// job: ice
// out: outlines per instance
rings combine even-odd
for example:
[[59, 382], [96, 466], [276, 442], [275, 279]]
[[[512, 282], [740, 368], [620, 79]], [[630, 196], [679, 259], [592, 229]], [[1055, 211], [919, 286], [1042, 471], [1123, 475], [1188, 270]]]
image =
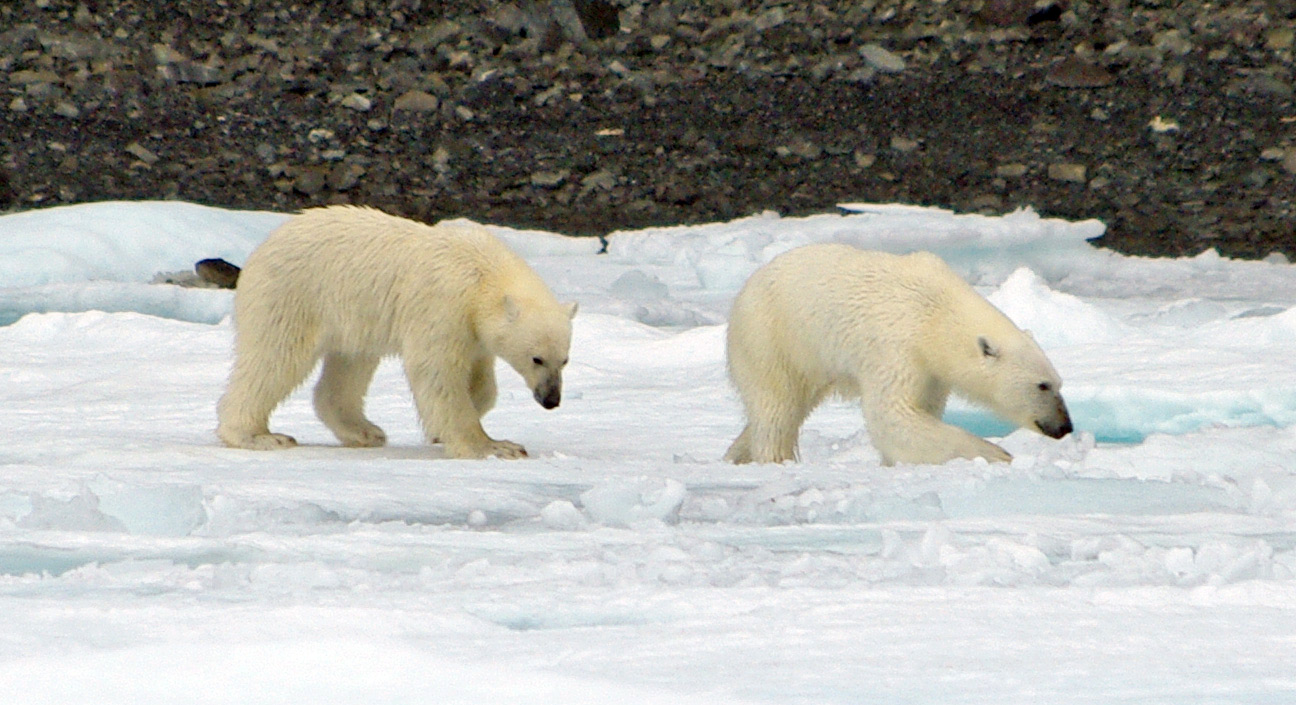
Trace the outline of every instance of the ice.
[[1104, 343], [1125, 338], [1129, 331], [1121, 322], [1097, 307], [1086, 303], [1078, 297], [1051, 290], [1043, 279], [1027, 268], [1020, 268], [1013, 273], [987, 298], [1024, 330], [1029, 330], [1042, 346], [1051, 348], [1072, 345]]
[[148, 282], [157, 272], [191, 269], [197, 260], [217, 256], [240, 265], [254, 246], [288, 216], [264, 212], [238, 212], [179, 202], [109, 202], [84, 204], [5, 215], [0, 230], [0, 280], [8, 287], [32, 287], [55, 283], [91, 281]]
[[677, 521], [680, 508], [687, 496], [687, 487], [677, 480], [667, 479], [663, 484], [654, 480], [633, 482], [617, 481], [597, 485], [581, 494], [580, 499], [586, 514], [593, 520], [601, 524], [617, 526], [631, 526], [649, 520], [671, 522]]
[[0, 325], [8, 325], [29, 313], [98, 311], [113, 312], [137, 312], [151, 315], [201, 323], [216, 323], [229, 314], [232, 306], [232, 292], [228, 291], [130, 282], [91, 281], [80, 283], [65, 283], [7, 289], [0, 307]]
[[[105, 203], [0, 216], [0, 434], [0, 703], [300, 702], [709, 703], [1288, 703], [1296, 694], [1296, 374], [1296, 270], [1284, 260], [1140, 259], [1091, 247], [1103, 224], [1047, 219], [1027, 210], [996, 218], [909, 206], [852, 204], [841, 213], [790, 219], [767, 213], [726, 223], [614, 233], [603, 240], [494, 227], [564, 298], [580, 301], [561, 408], [540, 410], [514, 372], [500, 365], [498, 405], [484, 420], [489, 433], [527, 445], [528, 461], [454, 461], [424, 442], [398, 361], [381, 364], [365, 408], [392, 440], [384, 449], [343, 449], [313, 415], [308, 384], [279, 409], [271, 423], [303, 441], [295, 450], [264, 454], [219, 447], [212, 431], [231, 356], [230, 292], [150, 284], [154, 276], [215, 255], [237, 263], [286, 216], [168, 203]], [[724, 368], [724, 322], [731, 298], [751, 271], [789, 248], [828, 240], [897, 252], [932, 249], [1041, 343], [1060, 373], [1078, 432], [1058, 441], [1017, 429], [958, 399], [946, 418], [996, 440], [1015, 456], [1011, 465], [957, 460], [941, 466], [881, 466], [856, 404], [831, 399], [806, 421], [799, 463], [733, 466], [719, 460], [744, 421]]]
[[637, 301], [651, 301], [668, 297], [668, 287], [658, 278], [639, 269], [631, 269], [617, 278], [609, 287], [609, 293], [619, 298]]
[[16, 522], [17, 526], [29, 529], [48, 529], [55, 528], [68, 531], [127, 531], [125, 525], [115, 518], [100, 511], [98, 497], [89, 491], [84, 491], [65, 500], [40, 496], [30, 497], [30, 511], [23, 514]]
[[334, 637], [318, 640], [284, 639], [261, 643], [231, 642], [209, 647], [190, 644], [134, 647], [78, 656], [74, 669], [64, 659], [34, 658], [0, 665], [0, 697], [6, 702], [33, 705], [68, 703], [174, 703], [178, 694], [171, 685], [176, 682], [188, 683], [183, 700], [194, 703], [239, 705], [252, 702], [315, 703], [397, 703], [420, 702], [459, 705], [583, 702], [610, 702], [640, 705], [663, 703], [711, 703], [716, 699], [691, 697], [644, 687], [640, 688], [479, 663], [463, 663], [433, 655], [397, 640]]

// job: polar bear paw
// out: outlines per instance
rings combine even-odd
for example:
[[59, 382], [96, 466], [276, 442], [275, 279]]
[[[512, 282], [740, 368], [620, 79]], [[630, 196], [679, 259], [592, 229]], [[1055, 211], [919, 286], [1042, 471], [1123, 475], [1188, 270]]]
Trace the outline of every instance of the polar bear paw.
[[295, 447], [297, 443], [296, 439], [289, 435], [276, 433], [250, 434], [234, 434], [223, 432], [220, 437], [230, 447], [253, 450], [280, 450]]
[[338, 431], [337, 435], [344, 446], [356, 448], [371, 448], [384, 446], [387, 442], [387, 436], [381, 428], [366, 421], [364, 424]]
[[447, 454], [454, 458], [471, 459], [478, 459], [490, 457], [495, 457], [503, 459], [518, 459], [528, 457], [527, 452], [522, 445], [508, 441], [492, 441], [466, 448], [447, 445]]

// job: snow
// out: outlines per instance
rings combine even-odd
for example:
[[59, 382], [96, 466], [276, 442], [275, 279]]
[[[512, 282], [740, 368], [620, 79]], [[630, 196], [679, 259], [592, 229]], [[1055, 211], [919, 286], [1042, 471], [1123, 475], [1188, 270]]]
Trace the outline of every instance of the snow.
[[[500, 369], [500, 398], [486, 429], [529, 448], [528, 461], [453, 461], [423, 442], [398, 363], [383, 363], [367, 407], [391, 439], [386, 449], [342, 449], [311, 413], [308, 388], [291, 397], [272, 422], [304, 445], [278, 454], [225, 449], [216, 443], [214, 410], [230, 361], [232, 293], [148, 283], [209, 256], [238, 263], [285, 215], [144, 202], [90, 204], [0, 216], [0, 473], [0, 703], [703, 703], [1290, 703], [1296, 698], [1296, 268], [1279, 258], [1235, 262], [1211, 253], [1188, 259], [1136, 259], [1091, 247], [1103, 224], [1045, 219], [1027, 210], [996, 218], [905, 206], [849, 204], [841, 214], [787, 219], [767, 213], [726, 223], [614, 233], [605, 242], [497, 228], [563, 297], [580, 301], [563, 407], [540, 410], [512, 371]], [[1078, 432], [1059, 441], [1012, 429], [969, 405], [953, 404], [950, 419], [1002, 441], [1015, 462], [881, 467], [855, 407], [834, 401], [812, 416], [802, 434], [802, 463], [737, 467], [719, 461], [743, 420], [723, 367], [723, 324], [729, 301], [750, 272], [783, 250], [824, 240], [897, 251], [935, 250], [1042, 344], [1061, 373]]]

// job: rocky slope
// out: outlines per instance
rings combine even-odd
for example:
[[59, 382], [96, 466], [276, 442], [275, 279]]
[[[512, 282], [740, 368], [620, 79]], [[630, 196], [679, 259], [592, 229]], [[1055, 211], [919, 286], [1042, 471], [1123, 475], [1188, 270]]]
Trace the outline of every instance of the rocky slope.
[[842, 201], [898, 201], [994, 214], [1028, 205], [1047, 215], [1106, 220], [1105, 246], [1138, 254], [1194, 254], [1212, 246], [1234, 256], [1296, 255], [1296, 104], [1293, 100], [1294, 5], [1284, 0], [1242, 0], [1220, 3], [1174, 0], [658, 0], [355, 0], [321, 3], [287, 0], [33, 0], [0, 5], [0, 210], [119, 198], [172, 198], [230, 207], [287, 210], [338, 202], [367, 204], [425, 220], [456, 216], [576, 234], [599, 234], [622, 228], [728, 219], [771, 208], [786, 214], [826, 212]]

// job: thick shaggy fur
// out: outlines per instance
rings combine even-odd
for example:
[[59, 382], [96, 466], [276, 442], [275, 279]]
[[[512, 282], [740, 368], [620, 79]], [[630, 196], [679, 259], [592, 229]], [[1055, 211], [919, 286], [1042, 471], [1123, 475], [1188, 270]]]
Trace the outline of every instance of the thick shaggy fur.
[[313, 397], [317, 414], [345, 446], [383, 446], [387, 436], [363, 414], [363, 399], [381, 357], [400, 355], [427, 438], [444, 443], [448, 456], [462, 458], [525, 456], [522, 445], [487, 437], [479, 420], [496, 401], [495, 357], [501, 357], [520, 373], [545, 409], [559, 405], [563, 368], [567, 361], [575, 304], [560, 304], [531, 268], [485, 229], [474, 225], [426, 225], [364, 208], [339, 206], [309, 210], [288, 220], [251, 254], [241, 274], [235, 297], [236, 355], [227, 390], [219, 404], [219, 437], [229, 446], [256, 450], [295, 446], [293, 437], [268, 431], [268, 418], [281, 401], [303, 382], [321, 358], [324, 365]]
[[886, 463], [944, 463], [952, 458], [979, 458], [1006, 462], [1011, 456], [998, 446], [940, 420], [951, 391], [983, 405], [1016, 424], [1058, 438], [1071, 431], [1071, 421], [1060, 393], [1061, 379], [1037, 344], [930, 252], [899, 256], [833, 244], [807, 246], [782, 254], [753, 274], [736, 298], [729, 323], [727, 346], [729, 372], [744, 404], [748, 423], [725, 457], [734, 462], [781, 462], [796, 459], [799, 429], [810, 412], [830, 393], [860, 400], [868, 433]]

